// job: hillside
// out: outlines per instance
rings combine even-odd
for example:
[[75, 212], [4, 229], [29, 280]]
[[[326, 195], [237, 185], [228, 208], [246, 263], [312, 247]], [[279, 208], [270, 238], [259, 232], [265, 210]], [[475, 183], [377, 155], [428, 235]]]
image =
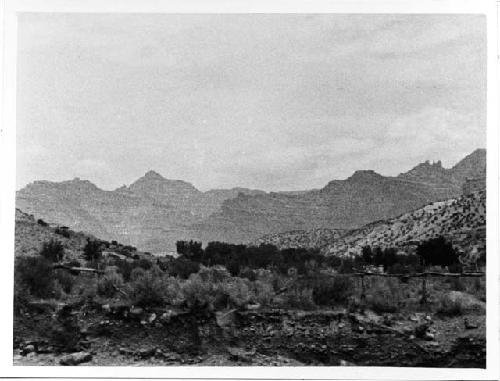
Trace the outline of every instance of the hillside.
[[259, 246], [261, 244], [271, 244], [275, 246], [279, 249], [292, 248], [323, 248], [338, 239], [348, 231], [338, 229], [334, 229], [320, 228], [322, 229], [302, 230], [297, 230], [274, 234], [266, 235], [252, 242], [251, 245]]
[[50, 226], [46, 226], [41, 222], [37, 222], [33, 216], [25, 213], [16, 208], [15, 219], [15, 256], [25, 256], [38, 255], [44, 243], [54, 239], [59, 241], [63, 244], [67, 258], [74, 259], [78, 259], [88, 239], [94, 237], [80, 233], [72, 232], [69, 238], [57, 233], [56, 227]]
[[[265, 236], [254, 243], [271, 243], [281, 248], [292, 247], [317, 247], [327, 255], [335, 255], [360, 254], [363, 246], [367, 246], [384, 248], [389, 247], [396, 247], [406, 252], [413, 251], [419, 242], [442, 235], [452, 242], [455, 247], [464, 251], [469, 251], [473, 246], [477, 246], [480, 252], [485, 252], [486, 200], [486, 191], [482, 190], [445, 201], [434, 202], [424, 207], [388, 220], [374, 222], [366, 225], [361, 228], [348, 231], [315, 230], [307, 231], [294, 231], [273, 235]], [[310, 238], [315, 236], [315, 240]]]
[[147, 254], [137, 250], [135, 247], [122, 244], [118, 242], [109, 242], [98, 237], [84, 233], [72, 230], [65, 226], [61, 226], [40, 219], [36, 220], [34, 216], [26, 213], [16, 208], [15, 219], [15, 256], [31, 256], [40, 254], [43, 244], [52, 240], [57, 240], [63, 245], [65, 252], [65, 261], [76, 260], [81, 262], [84, 248], [89, 240], [95, 240], [101, 242], [101, 249], [109, 251], [124, 254], [127, 256], [133, 255], [148, 256]]
[[354, 229], [374, 221], [391, 218], [419, 208], [429, 203], [459, 196], [466, 179], [485, 177], [485, 150], [477, 150], [449, 169], [443, 168], [440, 163], [422, 163], [407, 172], [395, 177], [387, 177], [370, 170], [357, 171], [346, 180], [333, 180], [321, 189], [296, 192], [266, 192], [244, 188], [220, 189], [203, 192], [186, 181], [167, 179], [151, 170], [130, 185], [110, 191], [100, 189], [89, 181], [77, 179], [62, 182], [36, 181], [17, 192], [16, 201], [17, 207], [35, 216], [110, 240], [115, 240], [136, 246], [143, 250], [157, 252], [173, 250], [177, 240], [190, 239], [201, 240], [205, 243], [214, 240], [238, 243], [249, 243], [265, 235], [296, 230], [333, 229]]
[[347, 253], [360, 254], [363, 246], [380, 247], [398, 247], [405, 251], [411, 251], [419, 242], [442, 235], [452, 242], [455, 247], [467, 252], [477, 245], [480, 251], [485, 251], [486, 237], [486, 192], [483, 190], [459, 197], [460, 198], [433, 203], [417, 210], [386, 221], [376, 222], [350, 232], [323, 248], [325, 254], [338, 255]]

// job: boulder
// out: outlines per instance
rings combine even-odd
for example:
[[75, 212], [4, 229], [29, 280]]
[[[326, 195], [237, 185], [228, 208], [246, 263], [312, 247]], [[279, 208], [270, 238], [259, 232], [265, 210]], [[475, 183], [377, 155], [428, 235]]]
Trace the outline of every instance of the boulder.
[[82, 363], [91, 361], [92, 360], [92, 356], [90, 353], [86, 352], [77, 352], [65, 356], [60, 359], [60, 363], [61, 365], [70, 366], [74, 366]]

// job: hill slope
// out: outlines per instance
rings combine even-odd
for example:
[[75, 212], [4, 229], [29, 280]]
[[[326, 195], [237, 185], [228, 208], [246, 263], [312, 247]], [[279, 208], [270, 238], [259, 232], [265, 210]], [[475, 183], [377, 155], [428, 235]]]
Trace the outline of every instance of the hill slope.
[[262, 237], [257, 243], [272, 243], [282, 248], [289, 247], [318, 247], [325, 255], [360, 255], [363, 246], [380, 247], [380, 248], [395, 247], [407, 252], [413, 251], [419, 242], [442, 235], [452, 242], [455, 247], [464, 251], [469, 251], [474, 246], [478, 246], [480, 252], [485, 252], [486, 236], [486, 191], [478, 191], [449, 200], [431, 203], [424, 207], [388, 220], [373, 222], [362, 227], [334, 235], [324, 234], [316, 240], [317, 244], [308, 238], [317, 231], [295, 232], [289, 232], [271, 236]]

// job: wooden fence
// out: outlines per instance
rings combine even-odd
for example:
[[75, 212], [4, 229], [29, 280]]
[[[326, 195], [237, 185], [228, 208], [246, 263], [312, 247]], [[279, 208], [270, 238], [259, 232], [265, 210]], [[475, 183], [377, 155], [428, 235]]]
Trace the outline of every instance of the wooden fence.
[[397, 278], [401, 279], [405, 283], [411, 278], [422, 278], [422, 284], [421, 282], [422, 292], [422, 296], [420, 301], [421, 305], [427, 303], [427, 277], [450, 277], [454, 278], [469, 277], [484, 277], [486, 273], [482, 272], [460, 273], [451, 273], [429, 272], [425, 272], [409, 274], [397, 274], [379, 273], [361, 272], [357, 272], [352, 274], [345, 274], [348, 275], [355, 276], [361, 278], [361, 299], [365, 299], [366, 297], [365, 277], [384, 277]]

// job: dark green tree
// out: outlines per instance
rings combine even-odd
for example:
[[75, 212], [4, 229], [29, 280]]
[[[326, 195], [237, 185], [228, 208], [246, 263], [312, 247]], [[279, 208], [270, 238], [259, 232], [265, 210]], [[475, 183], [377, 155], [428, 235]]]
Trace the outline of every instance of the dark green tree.
[[40, 255], [46, 259], [52, 262], [59, 262], [63, 259], [64, 255], [64, 248], [61, 242], [52, 238], [49, 242], [44, 243], [41, 252], [40, 250]]
[[86, 244], [84, 248], [84, 256], [87, 261], [92, 262], [98, 262], [102, 255], [102, 252], [100, 242], [93, 240], [88, 239]]

